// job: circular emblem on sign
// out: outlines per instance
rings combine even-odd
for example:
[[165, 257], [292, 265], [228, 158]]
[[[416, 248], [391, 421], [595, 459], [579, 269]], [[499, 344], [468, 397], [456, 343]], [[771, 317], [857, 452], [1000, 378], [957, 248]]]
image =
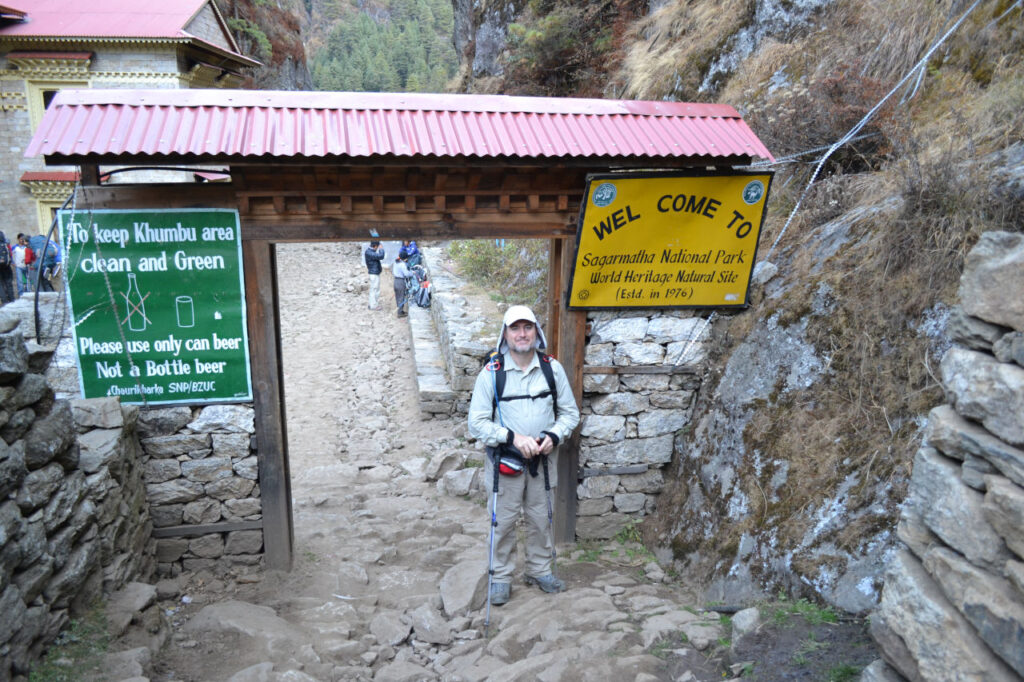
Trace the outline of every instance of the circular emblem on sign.
[[592, 201], [595, 206], [600, 207], [605, 207], [609, 205], [615, 200], [617, 192], [615, 185], [611, 183], [601, 183], [594, 191], [592, 195]]
[[754, 180], [747, 184], [742, 193], [742, 197], [746, 204], [752, 205], [760, 201], [764, 195], [765, 189], [763, 182], [759, 180]]

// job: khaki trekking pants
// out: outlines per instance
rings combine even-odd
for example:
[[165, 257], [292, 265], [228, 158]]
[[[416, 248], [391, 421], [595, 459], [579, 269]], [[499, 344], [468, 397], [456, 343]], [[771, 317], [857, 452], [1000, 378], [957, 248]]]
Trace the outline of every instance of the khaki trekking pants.
[[[525, 559], [525, 573], [532, 576], [542, 576], [552, 573], [551, 558], [552, 554], [543, 471], [540, 467], [537, 478], [532, 477], [527, 470], [515, 477], [499, 475], [499, 488], [496, 514], [497, 526], [494, 530], [494, 582], [511, 583], [515, 570], [516, 526], [522, 512], [526, 538]], [[493, 474], [492, 463], [488, 457], [485, 462], [485, 486], [489, 511], [493, 500]], [[553, 476], [553, 472], [556, 462], [553, 452], [548, 461], [549, 475]], [[555, 488], [551, 487], [551, 494], [554, 501]]]

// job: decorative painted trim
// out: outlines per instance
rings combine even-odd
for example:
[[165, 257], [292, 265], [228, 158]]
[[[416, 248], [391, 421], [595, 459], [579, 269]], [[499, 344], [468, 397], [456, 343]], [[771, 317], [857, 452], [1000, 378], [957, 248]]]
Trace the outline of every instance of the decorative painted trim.
[[17, 67], [16, 74], [27, 80], [62, 80], [71, 78], [78, 80], [88, 78], [91, 59], [22, 57], [7, 55], [8, 63]]
[[0, 111], [9, 111], [16, 110], [27, 111], [28, 107], [25, 92], [9, 91], [4, 91], [0, 93]]
[[53, 202], [63, 202], [73, 190], [75, 185], [74, 181], [25, 181], [20, 183], [28, 187], [36, 201]]

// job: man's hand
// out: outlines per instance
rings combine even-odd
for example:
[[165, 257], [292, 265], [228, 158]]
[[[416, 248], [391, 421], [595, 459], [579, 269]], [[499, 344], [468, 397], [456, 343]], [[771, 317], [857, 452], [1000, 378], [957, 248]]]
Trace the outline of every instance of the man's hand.
[[553, 442], [549, 436], [545, 434], [542, 439], [538, 439], [539, 449], [540, 454], [546, 455], [551, 453], [555, 446]]
[[515, 433], [514, 435], [513, 444], [526, 459], [530, 459], [541, 453], [541, 446], [535, 438]]

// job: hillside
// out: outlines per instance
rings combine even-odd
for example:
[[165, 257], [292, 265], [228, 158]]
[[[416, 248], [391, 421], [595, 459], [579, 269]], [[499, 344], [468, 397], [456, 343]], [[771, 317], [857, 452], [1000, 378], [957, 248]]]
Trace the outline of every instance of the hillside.
[[[1019, 2], [780, 2], [757, 1], [650, 3], [609, 2], [585, 4], [532, 0], [526, 4], [483, 2], [465, 23], [457, 11], [455, 44], [462, 45], [461, 91], [723, 102], [736, 106], [780, 161], [757, 260], [771, 264], [749, 311], [709, 316], [716, 350], [692, 430], [678, 440], [673, 482], [644, 528], [645, 539], [687, 575], [706, 577], [707, 597], [731, 603], [784, 591], [823, 599], [849, 611], [864, 612], [878, 601], [882, 567], [895, 544], [895, 527], [926, 413], [943, 400], [937, 374], [964, 256], [982, 232], [994, 229], [1020, 231], [1024, 222], [1024, 78], [1021, 67], [1024, 43]], [[822, 155], [857, 125], [855, 138]]]

